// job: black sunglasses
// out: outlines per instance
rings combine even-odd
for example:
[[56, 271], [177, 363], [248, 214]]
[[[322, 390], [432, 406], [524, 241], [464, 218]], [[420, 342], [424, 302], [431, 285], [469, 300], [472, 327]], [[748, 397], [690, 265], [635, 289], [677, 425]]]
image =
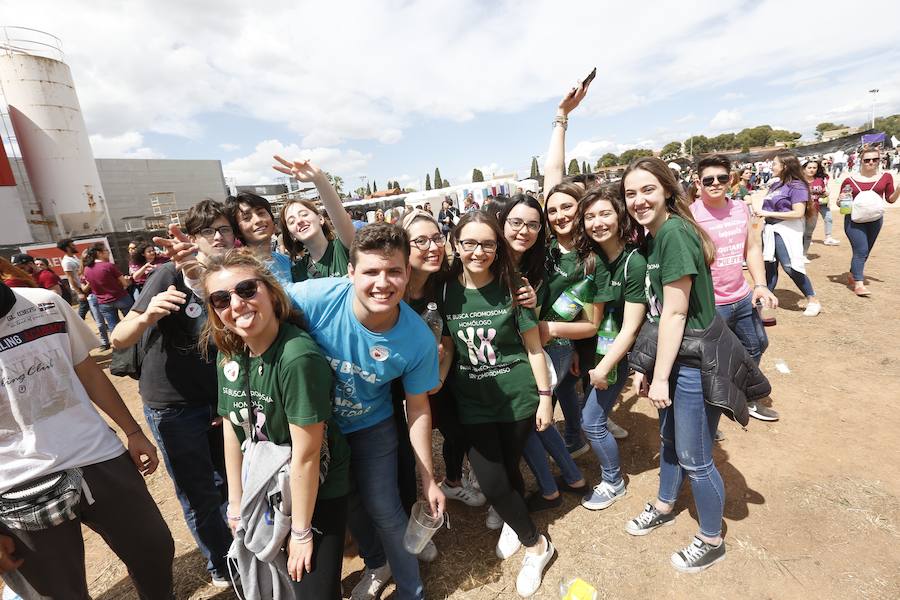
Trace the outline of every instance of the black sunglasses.
[[706, 176], [701, 179], [701, 182], [704, 187], [708, 187], [712, 185], [716, 180], [720, 184], [724, 185], [728, 182], [730, 178], [730, 174], [720, 174], [716, 176]]
[[874, 158], [870, 159], [862, 159], [862, 162], [865, 163], [876, 163], [880, 161], [882, 159], [878, 158]]
[[235, 294], [240, 298], [244, 300], [249, 300], [255, 297], [258, 292], [260, 279], [248, 279], [237, 283], [233, 289], [229, 290], [220, 290], [210, 293], [208, 299], [209, 303], [214, 309], [221, 310], [227, 308], [231, 302], [231, 295]]

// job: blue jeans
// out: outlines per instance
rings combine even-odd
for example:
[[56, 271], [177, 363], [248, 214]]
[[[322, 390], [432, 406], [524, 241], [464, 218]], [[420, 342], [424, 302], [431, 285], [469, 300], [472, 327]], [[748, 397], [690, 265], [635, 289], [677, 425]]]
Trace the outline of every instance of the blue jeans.
[[581, 404], [575, 388], [578, 378], [570, 372], [574, 347], [570, 344], [552, 344], [544, 347], [551, 359], [557, 376], [558, 383], [554, 390], [554, 394], [559, 403], [565, 419], [565, 432], [564, 439], [567, 446], [571, 448], [576, 448], [582, 445], [581, 426]]
[[774, 234], [775, 248], [775, 261], [766, 261], [765, 265], [767, 285], [770, 290], [774, 292], [778, 279], [778, 266], [780, 265], [806, 297], [811, 297], [815, 295], [812, 285], [807, 275], [791, 268], [791, 261], [786, 247], [780, 235], [777, 233]]
[[819, 212], [822, 217], [824, 223], [825, 233], [825, 237], [829, 239], [832, 235], [833, 227], [833, 221], [831, 211], [828, 204], [819, 204]]
[[661, 445], [660, 462], [659, 500], [670, 505], [675, 503], [682, 485], [685, 471], [689, 477], [702, 535], [713, 537], [720, 535], [724, 508], [725, 494], [724, 484], [712, 458], [713, 439], [721, 413], [720, 409], [708, 405], [705, 401], [702, 388], [700, 370], [675, 364], [670, 377], [670, 396], [673, 404], [659, 411]]
[[89, 309], [98, 327], [99, 335], [102, 343], [105, 347], [109, 345], [108, 334], [109, 329], [103, 314], [100, 310], [100, 305], [95, 295], [90, 293], [87, 297], [87, 301]]
[[125, 296], [111, 303], [99, 303], [99, 309], [106, 322], [109, 331], [113, 330], [120, 320], [118, 313], [121, 309], [123, 316], [126, 315], [134, 304], [134, 300], [131, 295], [127, 294]]
[[761, 319], [758, 312], [752, 304], [752, 292], [745, 297], [731, 304], [717, 305], [716, 309], [727, 325], [736, 335], [751, 357], [758, 366], [762, 355], [768, 347], [768, 339]]
[[397, 463], [398, 433], [393, 416], [375, 425], [345, 435], [351, 449], [351, 474], [355, 487], [349, 498], [348, 523], [351, 531], [358, 544], [360, 554], [368, 568], [377, 568], [389, 563], [398, 591], [398, 597], [403, 600], [425, 598], [417, 557], [407, 552], [402, 544], [407, 525], [408, 517], [401, 502], [397, 481]]
[[883, 217], [868, 223], [854, 223], [848, 214], [844, 216], [844, 230], [852, 249], [852, 256], [850, 270], [854, 281], [864, 282], [864, 267], [881, 229], [883, 224]]
[[615, 485], [622, 481], [620, 466], [620, 457], [616, 440], [607, 430], [607, 421], [612, 408], [627, 380], [628, 374], [627, 359], [622, 359], [617, 366], [617, 382], [605, 390], [600, 390], [593, 388], [585, 403], [582, 414], [582, 427], [591, 446], [600, 463], [602, 480]]
[[144, 415], [157, 444], [167, 470], [174, 484], [176, 496], [181, 504], [185, 520], [202, 554], [207, 560], [207, 568], [211, 573], [227, 579], [229, 574], [225, 557], [232, 542], [232, 534], [225, 520], [224, 509], [227, 496], [223, 443], [221, 427], [212, 427], [211, 422], [217, 415], [209, 405], [191, 405], [163, 408], [153, 408], [144, 405]]

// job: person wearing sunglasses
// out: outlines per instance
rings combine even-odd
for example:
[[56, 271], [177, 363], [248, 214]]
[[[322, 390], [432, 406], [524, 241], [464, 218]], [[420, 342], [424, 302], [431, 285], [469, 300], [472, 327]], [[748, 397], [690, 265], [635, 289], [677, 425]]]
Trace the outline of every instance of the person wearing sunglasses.
[[[775, 309], [779, 301], [766, 285], [765, 268], [762, 253], [759, 219], [752, 217], [746, 204], [738, 200], [728, 198], [726, 192], [731, 166], [728, 156], [718, 154], [705, 157], [698, 164], [701, 186], [701, 200], [691, 204], [690, 209], [697, 223], [709, 236], [716, 249], [716, 258], [710, 265], [716, 309], [741, 342], [757, 366], [768, 345], [768, 340], [759, 312], [755, 309], [758, 304]], [[747, 407], [752, 417], [773, 422], [778, 419], [778, 413], [759, 402], [749, 402]], [[753, 285], [748, 283], [743, 273], [742, 262], [745, 262]]]
[[[525, 545], [525, 557], [517, 578], [516, 589], [521, 596], [530, 597], [540, 586], [544, 570], [555, 552], [553, 545], [538, 530], [531, 518], [524, 497], [525, 490], [519, 464], [526, 442], [535, 430], [544, 431], [552, 427], [552, 404], [548, 369], [541, 346], [535, 310], [514, 304], [515, 287], [511, 251], [495, 218], [481, 210], [464, 214], [453, 233], [452, 244], [459, 257], [454, 260], [446, 286], [438, 306], [444, 322], [441, 374], [452, 373], [448, 381], [458, 405], [459, 417], [471, 444], [469, 459], [484, 493], [503, 524], [496, 550], [498, 558], [507, 559]], [[540, 219], [539, 213], [519, 218]]]
[[[172, 261], [160, 266], [149, 279], [131, 310], [110, 334], [112, 345], [118, 352], [140, 343], [143, 356], [140, 373], [139, 388], [145, 418], [157, 443], [189, 529], [206, 561], [206, 566], [215, 587], [231, 587], [225, 556], [232, 541], [232, 535], [220, 511], [226, 491], [226, 479], [221, 421], [216, 412], [217, 397], [216, 368], [211, 357], [205, 356], [200, 347], [201, 334], [207, 322], [207, 311], [204, 302], [186, 286], [183, 275]], [[198, 248], [198, 260], [205, 263], [233, 248], [235, 238], [222, 204], [211, 200], [204, 200], [190, 208], [185, 219], [185, 228], [189, 238]]]
[[277, 155], [273, 158], [280, 163], [273, 166], [275, 170], [290, 176], [302, 183], [311, 183], [315, 185], [330, 220], [321, 215], [315, 205], [307, 200], [289, 200], [282, 209], [279, 218], [285, 248], [292, 262], [292, 281], [302, 281], [308, 278], [343, 276], [348, 273], [349, 249], [357, 230], [350, 216], [343, 207], [340, 198], [322, 170], [308, 161], [288, 161]]
[[[883, 225], [883, 216], [869, 222], [859, 223], [852, 220], [851, 215], [844, 215], [844, 231], [851, 245], [852, 253], [848, 283], [857, 295], [864, 298], [872, 294], [865, 285], [864, 268]], [[860, 166], [858, 175], [851, 174], [841, 182], [840, 189], [849, 188], [854, 199], [861, 193], [871, 191], [889, 203], [894, 204], [900, 194], [900, 186], [895, 189], [892, 176], [889, 172], [879, 173], [881, 158], [880, 147], [864, 146], [860, 154]]]
[[762, 204], [754, 207], [756, 215], [765, 219], [763, 234], [763, 251], [768, 289], [773, 292], [777, 284], [779, 265], [784, 270], [808, 300], [803, 316], [816, 317], [821, 311], [821, 307], [807, 273], [803, 253], [803, 236], [806, 208], [809, 197], [809, 187], [805, 180], [798, 158], [788, 151], [781, 151], [773, 158], [772, 167], [776, 178], [770, 185], [768, 195], [762, 200]]
[[[333, 419], [333, 374], [325, 356], [301, 324], [302, 320], [273, 274], [248, 250], [234, 250], [209, 258], [201, 281], [211, 313], [204, 329], [203, 347], [217, 349], [218, 393], [218, 414], [224, 418], [223, 434], [228, 485], [227, 518], [236, 540], [228, 556], [235, 557], [244, 594], [271, 592], [275, 597], [341, 599], [341, 571], [350, 479], [350, 448]], [[262, 511], [254, 498], [272, 498], [259, 491], [273, 488], [284, 474], [288, 476], [290, 503], [286, 507], [277, 503]], [[278, 510], [290, 521], [289, 531], [280, 530], [287, 539], [268, 541], [261, 536], [277, 534], [281, 525]], [[289, 448], [284, 454], [249, 445], [251, 439]], [[272, 548], [271, 561], [262, 560], [260, 547]]]

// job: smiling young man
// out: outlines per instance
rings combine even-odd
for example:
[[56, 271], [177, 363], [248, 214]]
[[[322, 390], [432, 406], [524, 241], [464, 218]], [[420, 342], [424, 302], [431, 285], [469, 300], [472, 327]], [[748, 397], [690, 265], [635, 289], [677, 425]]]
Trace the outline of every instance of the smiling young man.
[[349, 278], [323, 278], [287, 285], [286, 291], [305, 316], [309, 332], [322, 349], [335, 373], [334, 416], [351, 447], [351, 472], [356, 490], [350, 501], [350, 526], [367, 568], [351, 598], [375, 598], [393, 573], [401, 600], [424, 598], [424, 593], [416, 557], [402, 547], [407, 518], [401, 502], [397, 482], [398, 432], [394, 421], [391, 392], [391, 381], [400, 380], [405, 390], [409, 436], [415, 454], [426, 499], [433, 515], [443, 511], [445, 499], [434, 479], [431, 455], [431, 417], [427, 393], [439, 385], [437, 346], [427, 324], [402, 300], [410, 274], [408, 235], [398, 226], [383, 223], [369, 225], [359, 230], [350, 248]]
[[[731, 170], [730, 160], [725, 155], [712, 155], [700, 160], [698, 167], [701, 197], [700, 201], [691, 203], [690, 209], [698, 224], [707, 232], [716, 248], [716, 260], [709, 266], [712, 276], [716, 310], [739, 339], [755, 362], [759, 364], [762, 354], [769, 344], [761, 318], [755, 307], [760, 300], [766, 307], [777, 308], [778, 300], [766, 285], [760, 224], [752, 219], [745, 203], [728, 198], [726, 194]], [[779, 419], [777, 412], [757, 402], [749, 402], [748, 407], [751, 416], [761, 420], [774, 421]], [[742, 266], [744, 260], [754, 284], [752, 288], [745, 279]]]
[[235, 236], [240, 242], [254, 251], [281, 284], [285, 285], [292, 282], [291, 261], [286, 255], [272, 250], [272, 238], [276, 230], [275, 222], [270, 203], [263, 197], [247, 192], [242, 192], [234, 196], [229, 196], [225, 203], [225, 211]]

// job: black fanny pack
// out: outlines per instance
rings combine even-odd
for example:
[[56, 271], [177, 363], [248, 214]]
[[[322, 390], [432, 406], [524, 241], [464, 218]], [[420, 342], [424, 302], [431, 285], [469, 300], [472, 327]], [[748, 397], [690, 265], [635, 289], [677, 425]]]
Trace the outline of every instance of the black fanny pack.
[[94, 503], [84, 480], [82, 470], [76, 467], [40, 477], [15, 487], [0, 494], [0, 522], [12, 529], [27, 530], [41, 530], [50, 528], [76, 518], [83, 490], [89, 503]]

